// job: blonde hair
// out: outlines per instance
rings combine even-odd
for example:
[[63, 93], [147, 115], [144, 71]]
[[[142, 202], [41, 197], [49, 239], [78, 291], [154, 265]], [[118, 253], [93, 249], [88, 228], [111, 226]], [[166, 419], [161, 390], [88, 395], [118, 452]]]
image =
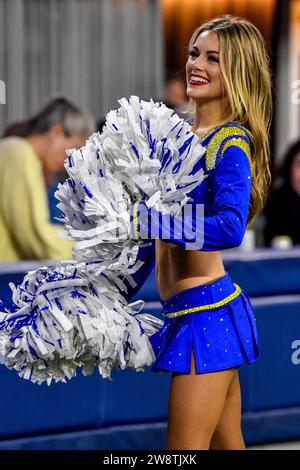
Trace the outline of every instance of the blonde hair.
[[[258, 29], [246, 19], [229, 15], [225, 15], [209, 21], [197, 28], [194, 32], [189, 43], [189, 48], [191, 48], [200, 34], [205, 31], [211, 31], [217, 33], [219, 38], [219, 54], [221, 77], [226, 96], [225, 101], [230, 113], [226, 120], [235, 121], [247, 130], [253, 146], [253, 151], [251, 156], [253, 165], [252, 172], [252, 182], [250, 204], [247, 223], [247, 227], [252, 224], [257, 215], [261, 212], [265, 204], [268, 190], [271, 183], [269, 134], [273, 110], [270, 60], [264, 39]], [[190, 102], [195, 112], [195, 101], [190, 97]]]

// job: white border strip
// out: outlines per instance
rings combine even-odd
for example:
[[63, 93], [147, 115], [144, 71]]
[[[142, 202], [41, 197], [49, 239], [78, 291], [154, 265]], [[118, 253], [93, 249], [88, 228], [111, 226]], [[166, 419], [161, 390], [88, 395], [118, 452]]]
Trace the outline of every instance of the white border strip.
[[[32, 270], [35, 270], [39, 268], [44, 267], [52, 266], [58, 263], [58, 261], [56, 260], [43, 260], [41, 261], [23, 261], [15, 263], [0, 263], [0, 274], [21, 273], [26, 273]], [[62, 260], [64, 261], [60, 261], [60, 263], [71, 263], [75, 261], [73, 260]]]
[[[251, 303], [254, 307], [257, 306], [263, 306], [274, 305], [300, 303], [300, 294], [298, 295], [282, 295], [272, 296], [254, 297], [250, 297]], [[142, 311], [143, 314], [147, 309], [156, 310], [162, 310], [162, 304], [158, 301], [146, 301]]]
[[277, 305], [290, 303], [288, 304], [296, 303], [300, 303], [300, 295], [278, 295], [276, 296], [268, 296], [252, 298], [250, 297], [251, 302], [253, 306], [259, 306], [272, 305], [276, 304]]
[[300, 245], [294, 247], [290, 249], [266, 249], [256, 248], [255, 250], [249, 251], [235, 250], [231, 252], [221, 252], [222, 258], [224, 261], [228, 260], [232, 261], [236, 260], [237, 261], [254, 261], [268, 259], [298, 258], [300, 258]]

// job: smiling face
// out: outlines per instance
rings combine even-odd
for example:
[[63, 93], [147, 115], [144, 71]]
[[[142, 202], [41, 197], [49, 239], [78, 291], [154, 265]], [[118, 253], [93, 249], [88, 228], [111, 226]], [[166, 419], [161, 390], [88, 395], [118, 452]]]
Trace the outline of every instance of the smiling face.
[[[191, 46], [186, 66], [187, 95], [196, 100], [224, 99], [224, 92], [221, 78], [221, 74], [219, 62], [219, 39], [217, 33], [208, 31], [203, 31]], [[200, 82], [202, 76], [205, 80]]]

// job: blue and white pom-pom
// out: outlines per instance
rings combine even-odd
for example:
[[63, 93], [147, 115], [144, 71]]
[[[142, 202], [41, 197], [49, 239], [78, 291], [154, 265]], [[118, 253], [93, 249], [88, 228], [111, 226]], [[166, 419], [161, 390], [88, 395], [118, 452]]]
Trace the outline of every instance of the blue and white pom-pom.
[[153, 207], [162, 212], [177, 215], [181, 209], [190, 199], [187, 194], [200, 184], [205, 177], [202, 168], [190, 175], [195, 163], [205, 154], [205, 148], [201, 144], [198, 137], [192, 132], [189, 124], [181, 119], [161, 102], [146, 102], [132, 95], [128, 100], [123, 98], [119, 100], [120, 108], [109, 112], [102, 133], [94, 133], [81, 150], [69, 150], [65, 165], [69, 177], [65, 183], [59, 185], [55, 196], [60, 200], [58, 207], [62, 212], [66, 230], [70, 239], [75, 241], [74, 255], [75, 259], [115, 259], [121, 255], [123, 248], [133, 247], [130, 237], [129, 208], [133, 200], [140, 198], [146, 201], [149, 208]]
[[83, 263], [72, 265], [58, 265], [50, 269], [46, 267], [27, 273], [21, 286], [15, 287], [12, 283], [13, 297], [13, 304], [0, 314], [0, 356], [2, 361], [8, 368], [16, 370], [20, 376], [39, 384], [45, 381], [50, 384], [52, 379], [63, 382], [76, 375], [76, 368], [83, 367], [83, 374], [92, 373], [95, 365], [103, 378], [110, 378], [112, 368], [122, 368], [131, 367], [138, 371], [142, 371], [154, 361], [154, 354], [148, 337], [158, 331], [163, 322], [152, 315], [139, 313], [145, 302], [139, 301], [128, 304], [117, 287], [105, 276], [95, 275], [95, 267]]
[[94, 133], [82, 149], [69, 151], [65, 165], [69, 177], [65, 183], [60, 184], [56, 193], [68, 237], [76, 242], [74, 250], [75, 263], [66, 265], [60, 264], [28, 273], [20, 287], [11, 286], [13, 291], [13, 305], [0, 308], [0, 353], [2, 363], [18, 372], [20, 376], [38, 383], [65, 380], [74, 376], [78, 367], [82, 367], [85, 374], [90, 373], [96, 365], [102, 377], [110, 377], [111, 369], [130, 367], [141, 370], [153, 363], [155, 356], [148, 338], [162, 327], [163, 322], [152, 315], [140, 313], [144, 301], [128, 304], [124, 295], [127, 290], [124, 278], [134, 287], [133, 273], [140, 268], [143, 262], [137, 261], [138, 243], [131, 238], [130, 217], [129, 209], [134, 199], [143, 198], [149, 207], [153, 207], [162, 212], [176, 215], [190, 199], [187, 194], [200, 184], [205, 176], [202, 169], [191, 174], [195, 164], [206, 152], [188, 124], [161, 103], [145, 102], [132, 95], [128, 100], [124, 98], [120, 100], [120, 109], [108, 113], [102, 134]]

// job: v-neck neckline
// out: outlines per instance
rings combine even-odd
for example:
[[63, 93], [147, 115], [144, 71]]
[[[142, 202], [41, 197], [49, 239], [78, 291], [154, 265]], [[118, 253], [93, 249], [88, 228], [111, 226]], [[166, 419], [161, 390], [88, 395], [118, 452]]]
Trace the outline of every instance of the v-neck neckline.
[[198, 138], [201, 144], [207, 139], [214, 133], [219, 129], [222, 127], [226, 127], [226, 126], [234, 124], [236, 125], [238, 124], [233, 121], [231, 121], [225, 124], [222, 124], [218, 126], [217, 126], [210, 132], [202, 137], [198, 136], [196, 132], [192, 131]]

